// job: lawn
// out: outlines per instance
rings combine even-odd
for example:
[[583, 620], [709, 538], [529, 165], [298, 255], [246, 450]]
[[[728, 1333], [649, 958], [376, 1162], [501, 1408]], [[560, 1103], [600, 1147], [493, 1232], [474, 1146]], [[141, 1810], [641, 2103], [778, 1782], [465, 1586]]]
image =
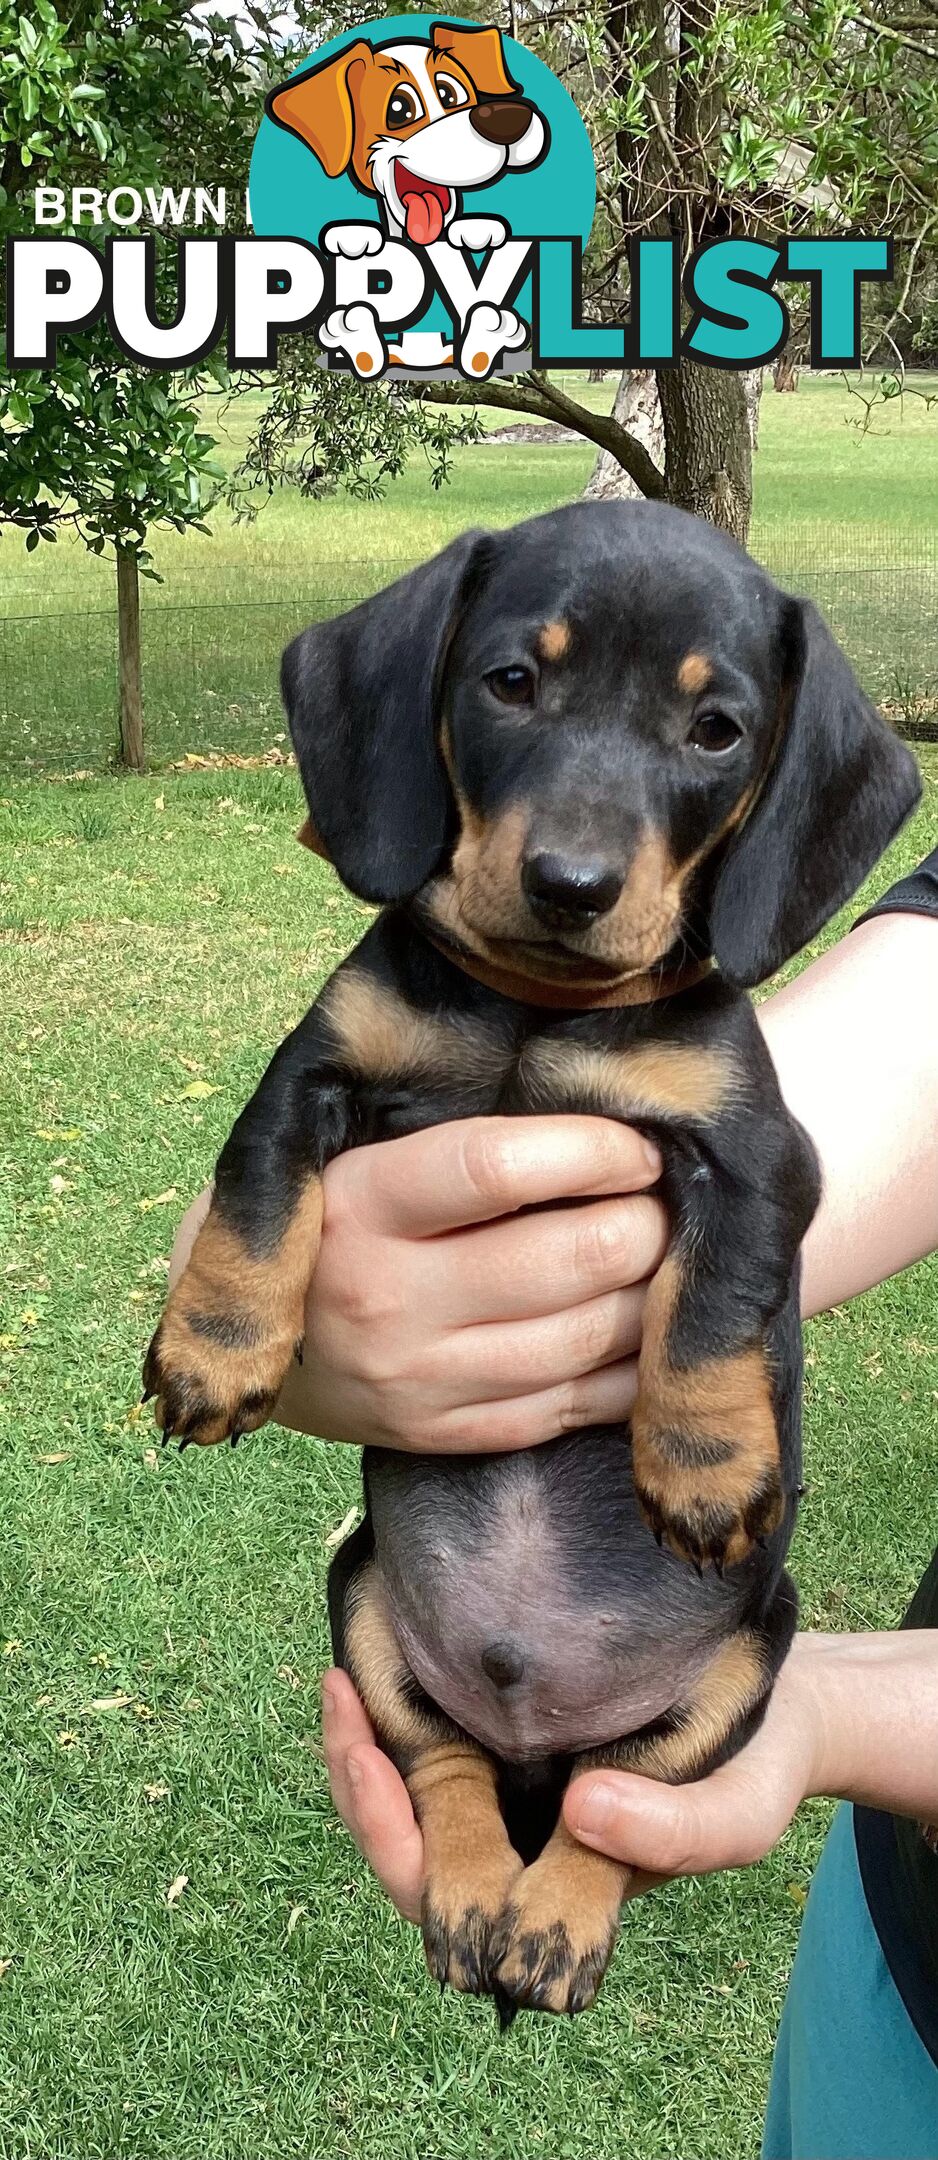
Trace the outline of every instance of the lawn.
[[[587, 444], [483, 444], [456, 452], [452, 482], [434, 494], [419, 458], [376, 506], [342, 496], [312, 503], [285, 492], [264, 504], [254, 525], [236, 524], [223, 507], [212, 515], [213, 538], [154, 532], [153, 553], [165, 583], [143, 585], [143, 641], [148, 741], [156, 764], [218, 749], [257, 752], [271, 743], [283, 726], [276, 672], [283, 644], [312, 617], [337, 611], [380, 586], [470, 524], [503, 525], [577, 495], [587, 479], [593, 456]], [[817, 597], [875, 696], [938, 695], [938, 545], [933, 518], [938, 472], [938, 417], [924, 394], [938, 389], [938, 378], [922, 376], [903, 401], [879, 409], [869, 435], [860, 434], [863, 408], [839, 377], [804, 378], [796, 396], [763, 395], [751, 546], [782, 583]], [[19, 774], [104, 768], [116, 734], [114, 565], [89, 555], [71, 536], [27, 556], [20, 538], [6, 534], [0, 554], [0, 767]], [[236, 464], [259, 405], [254, 393], [215, 410], [227, 463]], [[615, 386], [611, 377], [597, 387], [570, 380], [577, 393], [608, 404]]]
[[[318, 1744], [317, 1676], [327, 1654], [322, 1597], [330, 1534], [357, 1497], [356, 1454], [270, 1429], [232, 1453], [160, 1453], [138, 1400], [140, 1353], [159, 1312], [174, 1224], [277, 1042], [361, 927], [363, 912], [293, 839], [300, 805], [289, 769], [8, 785], [0, 809], [0, 994], [6, 1080], [0, 1140], [0, 1481], [3, 1908], [0, 1920], [0, 2160], [431, 2160], [623, 2160], [749, 2160], [756, 2147], [775, 2024], [828, 1808], [814, 1803], [769, 1862], [740, 1876], [673, 1886], [629, 1909], [613, 1970], [595, 2012], [574, 2024], [524, 2019], [501, 2041], [489, 2006], [437, 1994], [424, 1977], [417, 1938], [391, 1914], [331, 1813]], [[808, 1349], [807, 1496], [793, 1557], [808, 1624], [845, 1629], [894, 1624], [934, 1541], [935, 1268], [927, 1266], [811, 1326]], [[363, 513], [278, 506], [252, 536], [229, 535], [226, 562], [300, 582], [289, 533], [330, 531], [335, 551], [361, 544]], [[374, 516], [374, 544], [430, 545], [469, 511], [464, 477], [450, 500], [410, 499]], [[870, 884], [876, 892], [938, 839], [938, 755], [929, 751], [926, 806]], [[507, 515], [536, 498], [533, 464], [502, 455], [487, 515]], [[173, 553], [211, 583], [217, 546], [193, 541]], [[91, 565], [70, 558], [76, 606], [91, 596]], [[766, 426], [783, 438], [795, 400], [777, 400]]]

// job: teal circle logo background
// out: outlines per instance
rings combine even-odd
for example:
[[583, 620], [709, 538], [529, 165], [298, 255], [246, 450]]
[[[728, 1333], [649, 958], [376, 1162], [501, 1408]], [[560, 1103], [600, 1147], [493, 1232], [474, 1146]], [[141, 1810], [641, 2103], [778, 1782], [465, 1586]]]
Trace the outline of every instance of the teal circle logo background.
[[[592, 227], [596, 195], [595, 163], [587, 130], [572, 98], [548, 67], [514, 38], [501, 34], [506, 65], [521, 91], [547, 122], [551, 138], [547, 154], [536, 167], [506, 171], [488, 186], [463, 191], [463, 215], [497, 215], [520, 237], [579, 237], [585, 247]], [[252, 227], [260, 237], [297, 237], [318, 247], [324, 226], [336, 223], [381, 223], [377, 197], [362, 192], [347, 173], [330, 180], [313, 151], [264, 114], [259, 127], [250, 166], [249, 193]], [[436, 15], [393, 15], [347, 31], [305, 55], [287, 80], [363, 38], [373, 45], [427, 39], [433, 23], [473, 29], [483, 27], [473, 19]], [[513, 305], [529, 321], [532, 300], [530, 278]], [[420, 327], [426, 327], [441, 304], [432, 300]]]

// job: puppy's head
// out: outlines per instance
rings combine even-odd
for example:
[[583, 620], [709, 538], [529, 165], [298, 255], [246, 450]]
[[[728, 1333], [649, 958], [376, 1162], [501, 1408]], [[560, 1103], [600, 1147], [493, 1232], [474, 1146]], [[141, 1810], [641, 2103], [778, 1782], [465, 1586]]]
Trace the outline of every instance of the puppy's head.
[[916, 763], [871, 707], [814, 606], [785, 596], [732, 540], [680, 511], [651, 505], [572, 506], [499, 535], [467, 534], [434, 560], [342, 618], [304, 632], [285, 653], [282, 687], [314, 825], [345, 883], [371, 901], [412, 901], [441, 936], [529, 982], [607, 990], [632, 975], [712, 951], [728, 980], [748, 987], [770, 974], [806, 943], [856, 888], [917, 801]]
[[547, 145], [547, 127], [508, 74], [499, 30], [434, 24], [428, 41], [408, 40], [377, 49], [361, 38], [269, 93], [265, 108], [276, 123], [308, 144], [332, 179], [348, 170], [363, 191], [384, 196], [393, 216], [415, 244], [435, 240], [456, 211], [456, 190], [491, 183], [506, 167], [536, 164]]

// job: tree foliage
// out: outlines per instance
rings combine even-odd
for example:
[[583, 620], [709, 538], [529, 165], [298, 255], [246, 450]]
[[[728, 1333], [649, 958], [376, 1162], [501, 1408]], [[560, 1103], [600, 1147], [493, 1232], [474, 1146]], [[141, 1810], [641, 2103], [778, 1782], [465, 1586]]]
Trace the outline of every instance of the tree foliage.
[[[140, 0], [131, 14], [113, 0], [79, 0], [75, 7], [34, 0], [21, 12], [13, 0], [0, 0], [0, 233], [20, 233], [32, 226], [32, 191], [35, 185], [102, 188], [221, 183], [242, 192], [259, 105], [255, 62], [226, 18], [204, 18], [179, 0]], [[199, 425], [195, 405], [199, 387], [191, 371], [161, 376], [136, 366], [116, 350], [103, 324], [62, 341], [55, 369], [0, 374], [0, 421], [4, 428], [4, 454], [0, 467], [0, 521], [22, 529], [30, 547], [70, 524], [96, 553], [110, 543], [129, 549], [147, 566], [145, 537], [152, 524], [200, 525], [219, 481], [211, 435]]]

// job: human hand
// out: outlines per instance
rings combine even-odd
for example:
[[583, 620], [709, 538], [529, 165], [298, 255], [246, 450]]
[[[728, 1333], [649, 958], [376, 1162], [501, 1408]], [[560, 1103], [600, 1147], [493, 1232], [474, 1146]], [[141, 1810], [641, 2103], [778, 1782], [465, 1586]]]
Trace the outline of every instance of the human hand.
[[[469, 1452], [518, 1449], [580, 1426], [625, 1417], [632, 1406], [645, 1286], [666, 1250], [667, 1223], [662, 1204], [648, 1190], [660, 1173], [658, 1152], [634, 1130], [602, 1118], [556, 1117], [462, 1121], [345, 1154], [327, 1167], [322, 1241], [307, 1304], [304, 1363], [289, 1374], [276, 1412], [280, 1423], [330, 1439], [416, 1451]], [[209, 1201], [205, 1195], [186, 1216], [177, 1238], [171, 1281], [180, 1270]]]

